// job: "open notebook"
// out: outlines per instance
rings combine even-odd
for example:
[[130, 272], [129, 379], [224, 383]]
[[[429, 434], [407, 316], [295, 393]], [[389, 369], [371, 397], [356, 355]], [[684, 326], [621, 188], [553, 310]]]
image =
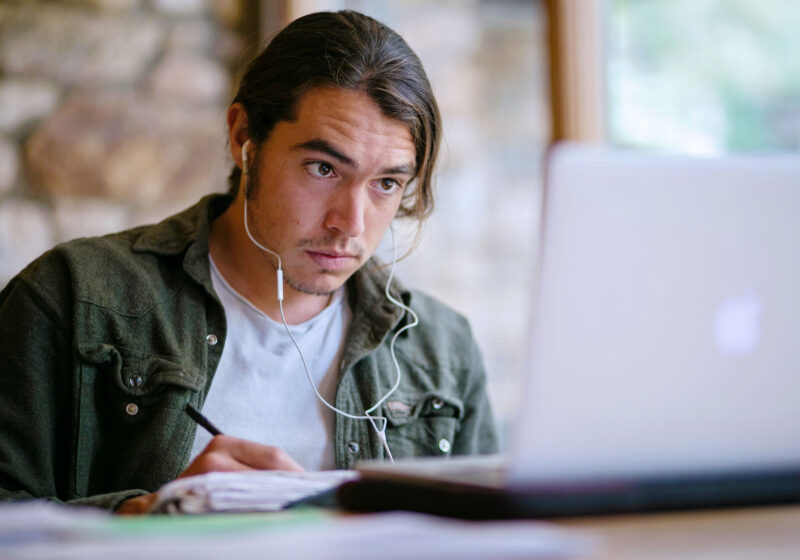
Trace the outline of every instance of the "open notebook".
[[345, 484], [338, 493], [341, 504], [356, 510], [409, 509], [470, 518], [555, 516], [800, 501], [800, 290], [800, 156], [699, 158], [559, 145], [548, 153], [539, 262], [523, 398], [506, 458], [408, 461], [396, 465], [361, 463], [361, 479]]

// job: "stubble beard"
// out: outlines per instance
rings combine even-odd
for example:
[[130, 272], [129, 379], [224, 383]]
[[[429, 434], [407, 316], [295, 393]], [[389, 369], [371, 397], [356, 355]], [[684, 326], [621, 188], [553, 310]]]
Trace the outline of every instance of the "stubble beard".
[[306, 294], [316, 296], [329, 296], [335, 292], [339, 287], [329, 290], [325, 290], [306, 285], [297, 281], [294, 279], [284, 271], [283, 279], [286, 284], [296, 291]]
[[[318, 296], [329, 296], [339, 289], [361, 265], [358, 266], [348, 277], [343, 283], [332, 289], [322, 289], [299, 281], [294, 278], [291, 271], [283, 269], [283, 279], [286, 284], [296, 291], [309, 295]], [[318, 249], [325, 250], [337, 246], [337, 238], [331, 235], [320, 238], [309, 238], [303, 239], [297, 244], [297, 248]], [[365, 249], [356, 243], [355, 245], [346, 247], [346, 251], [354, 255], [363, 265]], [[252, 178], [246, 175], [245, 178], [246, 197], [250, 198], [254, 198], [255, 194], [255, 189], [250, 190]], [[256, 229], [261, 229], [261, 221], [257, 215], [252, 217], [252, 220]], [[270, 257], [269, 262], [277, 271], [277, 265]], [[261, 243], [264, 245], [271, 249], [269, 244]], [[246, 215], [245, 220], [249, 219]], [[252, 171], [249, 175], [253, 175]]]
[[[314, 282], [305, 283], [295, 278], [291, 271], [284, 270], [284, 282], [292, 288], [297, 291], [305, 294], [319, 296], [329, 296], [341, 287], [361, 266], [360, 264], [343, 282], [334, 288], [330, 289], [323, 289], [314, 285]], [[325, 250], [337, 246], [336, 239], [332, 236], [314, 239], [310, 238], [301, 240], [296, 247], [299, 249], [316, 249]], [[345, 250], [355, 256], [358, 261], [363, 263], [363, 256], [365, 252], [361, 246], [348, 246]], [[321, 275], [326, 276], [326, 272], [322, 272]]]

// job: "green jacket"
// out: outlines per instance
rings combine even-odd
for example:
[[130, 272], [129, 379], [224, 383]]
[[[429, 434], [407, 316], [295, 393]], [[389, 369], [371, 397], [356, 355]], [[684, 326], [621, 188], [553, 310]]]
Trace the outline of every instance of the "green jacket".
[[[188, 402], [201, 409], [226, 343], [225, 312], [213, 289], [209, 273], [208, 240], [210, 223], [232, 202], [227, 195], [211, 195], [186, 211], [158, 223], [99, 238], [81, 239], [59, 245], [29, 265], [0, 292], [0, 500], [41, 497], [113, 508], [129, 497], [154, 491], [186, 469], [197, 426], [183, 411]], [[466, 319], [423, 294], [401, 289], [394, 283], [395, 295], [416, 310], [422, 324], [399, 337], [395, 349], [403, 374], [402, 384], [377, 413], [388, 418], [387, 439], [394, 457], [497, 452], [497, 440], [487, 396], [482, 361]], [[395, 376], [387, 339], [409, 319], [383, 296], [386, 275], [370, 261], [346, 283], [353, 316], [347, 337], [335, 401], [337, 408], [360, 415], [393, 385]], [[337, 468], [350, 468], [355, 460], [384, 457], [384, 450], [367, 422], [336, 416], [335, 459]]]

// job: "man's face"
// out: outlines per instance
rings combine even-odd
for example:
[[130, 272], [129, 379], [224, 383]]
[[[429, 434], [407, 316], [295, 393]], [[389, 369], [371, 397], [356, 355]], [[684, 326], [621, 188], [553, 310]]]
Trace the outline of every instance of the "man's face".
[[317, 87], [305, 94], [297, 104], [295, 121], [279, 121], [259, 152], [257, 180], [252, 197], [248, 199], [249, 226], [257, 240], [281, 256], [285, 280], [290, 287], [303, 293], [326, 294], [336, 290], [372, 255], [397, 211], [405, 188], [415, 174], [415, 149], [408, 127], [400, 121], [384, 116], [375, 102], [361, 91]]

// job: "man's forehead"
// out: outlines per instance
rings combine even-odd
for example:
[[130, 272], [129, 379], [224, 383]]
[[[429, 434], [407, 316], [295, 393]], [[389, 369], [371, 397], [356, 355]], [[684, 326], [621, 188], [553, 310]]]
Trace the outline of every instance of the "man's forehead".
[[412, 135], [407, 124], [399, 120], [384, 115], [376, 102], [361, 90], [322, 87], [313, 89], [302, 96], [297, 105], [294, 120], [290, 122], [292, 148], [324, 152], [356, 167], [364, 157], [379, 157], [391, 160], [386, 163], [413, 173], [415, 166], [415, 148]]

